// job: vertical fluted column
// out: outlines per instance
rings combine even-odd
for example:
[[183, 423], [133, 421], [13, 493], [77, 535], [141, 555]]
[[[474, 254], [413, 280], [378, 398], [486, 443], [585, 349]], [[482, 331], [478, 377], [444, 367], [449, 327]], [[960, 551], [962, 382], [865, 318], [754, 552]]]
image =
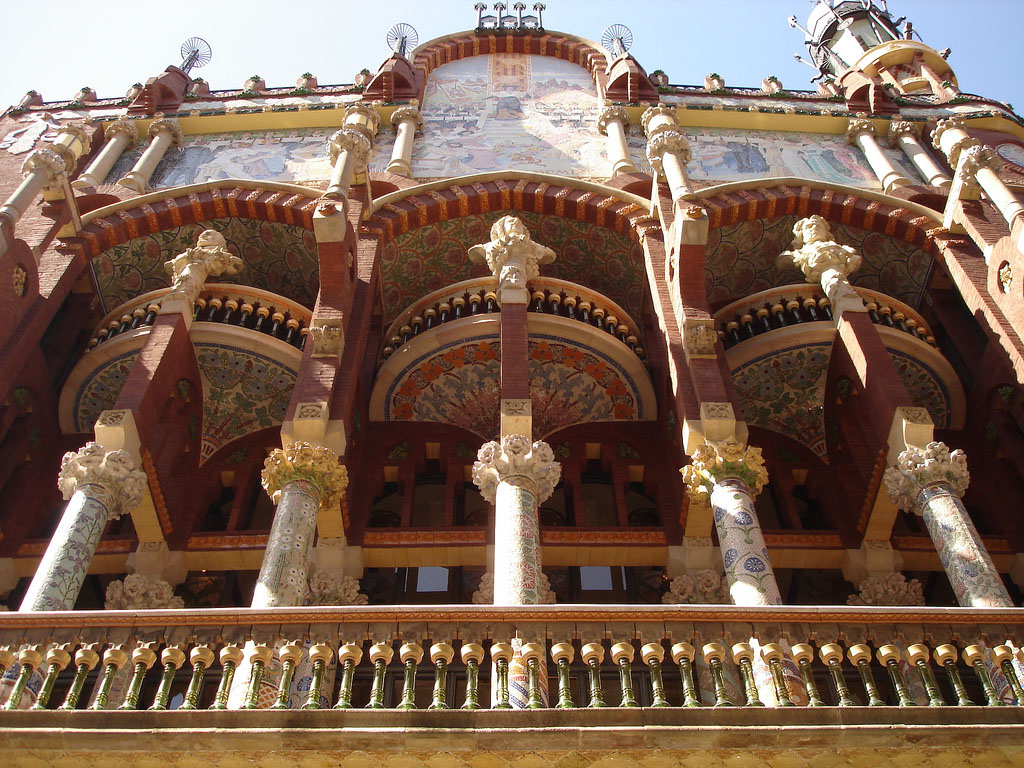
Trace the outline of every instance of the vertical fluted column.
[[391, 123], [395, 126], [396, 136], [391, 159], [386, 169], [389, 172], [408, 177], [412, 176], [411, 162], [413, 149], [413, 142], [416, 131], [422, 129], [423, 121], [421, 112], [414, 106], [404, 106], [395, 110], [391, 117]]
[[767, 552], [753, 500], [769, 480], [759, 448], [748, 447], [731, 439], [714, 445], [706, 444], [694, 450], [691, 464], [680, 470], [691, 495], [710, 497], [730, 593], [734, 604], [748, 606], [781, 604], [782, 600]]
[[935, 161], [919, 141], [915, 124], [904, 120], [892, 120], [889, 126], [888, 139], [890, 146], [901, 149], [922, 175], [929, 185], [942, 188], [947, 188], [951, 185], [952, 180]]
[[68, 503], [25, 595], [20, 610], [29, 611], [69, 610], [73, 608], [99, 541], [108, 521], [129, 512], [139, 504], [146, 481], [145, 473], [136, 469], [128, 454], [123, 450], [107, 451], [98, 443], [90, 442], [77, 452], [64, 454], [57, 484]]
[[647, 155], [652, 167], [657, 175], [664, 177], [669, 187], [673, 201], [692, 191], [685, 169], [691, 158], [691, 150], [684, 134], [679, 130], [675, 108], [662, 105], [649, 107], [642, 116], [641, 123], [648, 140]]
[[923, 448], [909, 447], [900, 454], [896, 465], [885, 472], [885, 480], [890, 499], [901, 508], [921, 515], [959, 602], [962, 606], [987, 608], [1012, 607], [1013, 603], [961, 500], [969, 482], [966, 457], [962, 450], [951, 451], [943, 442], [932, 442]]
[[619, 174], [636, 172], [637, 169], [632, 160], [626, 137], [626, 128], [629, 123], [628, 115], [625, 109], [620, 106], [606, 105], [600, 113], [597, 124], [599, 132], [607, 137], [606, 150], [611, 166], [610, 176], [613, 177]]
[[485, 444], [480, 448], [472, 473], [473, 480], [486, 500], [495, 506], [494, 605], [529, 605], [539, 603], [541, 566], [538, 506], [550, 497], [560, 477], [560, 468], [549, 445], [542, 441], [530, 443], [529, 437], [513, 434]]
[[78, 178], [70, 184], [73, 188], [96, 187], [103, 183], [110, 171], [126, 149], [132, 148], [138, 143], [139, 137], [135, 122], [121, 118], [106, 125], [104, 133], [106, 140], [103, 147], [92, 162]]
[[912, 183], [901, 170], [897, 169], [882, 150], [875, 137], [875, 126], [870, 120], [858, 118], [849, 120], [846, 136], [847, 142], [860, 148], [870, 166], [882, 185], [884, 191], [889, 192], [895, 187], [908, 185]]
[[126, 176], [118, 181], [119, 185], [132, 189], [141, 194], [148, 190], [151, 177], [167, 150], [172, 146], [181, 146], [183, 135], [177, 120], [162, 118], [151, 122], [147, 133], [151, 140], [149, 144], [132, 169]]
[[346, 110], [343, 126], [328, 139], [328, 154], [333, 169], [329, 185], [324, 197], [340, 200], [347, 200], [352, 182], [356, 175], [365, 172], [374, 138], [379, 126], [379, 118], [373, 105], [359, 103], [351, 106]]
[[276, 505], [275, 515], [252, 601], [252, 608], [302, 605], [307, 593], [311, 548], [315, 534], [317, 515], [320, 509], [337, 504], [347, 485], [347, 469], [339, 464], [337, 455], [329, 449], [296, 441], [283, 449], [277, 449], [267, 458], [262, 475], [262, 485]]

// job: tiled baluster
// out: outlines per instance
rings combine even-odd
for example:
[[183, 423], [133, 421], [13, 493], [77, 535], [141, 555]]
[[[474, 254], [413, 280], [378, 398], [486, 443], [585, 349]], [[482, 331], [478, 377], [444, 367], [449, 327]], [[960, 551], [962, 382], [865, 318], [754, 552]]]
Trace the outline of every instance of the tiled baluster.
[[682, 691], [684, 699], [683, 706], [688, 707], [697, 707], [701, 706], [693, 677], [693, 662], [695, 655], [695, 648], [687, 642], [673, 644], [671, 651], [673, 661], [679, 666]]
[[494, 664], [496, 681], [495, 688], [495, 695], [493, 709], [512, 709], [509, 700], [509, 679], [508, 675], [509, 663], [513, 657], [515, 651], [509, 643], [493, 643], [490, 649], [491, 660]]
[[404, 666], [404, 675], [402, 699], [397, 708], [407, 710], [416, 708], [415, 699], [415, 680], [417, 668], [424, 654], [424, 649], [418, 644], [414, 642], [406, 642], [399, 649], [400, 660]]
[[570, 665], [576, 652], [570, 642], [554, 643], [551, 649], [551, 656], [557, 667], [558, 679], [558, 701], [556, 708], [566, 709], [575, 707], [572, 697], [571, 690]]
[[374, 674], [370, 700], [365, 708], [378, 709], [384, 708], [384, 690], [387, 665], [391, 662], [394, 654], [394, 648], [389, 644], [381, 642], [371, 646], [369, 656], [371, 661], [374, 665]]
[[337, 709], [347, 709], [352, 708], [352, 690], [354, 671], [362, 657], [362, 651], [359, 646], [351, 643], [345, 643], [338, 650], [338, 660], [342, 670], [342, 674], [337, 702], [333, 708]]
[[479, 665], [484, 657], [484, 650], [482, 646], [476, 643], [463, 643], [460, 649], [460, 656], [466, 667], [466, 685], [465, 700], [461, 709], [470, 710], [475, 710], [479, 708], [479, 694], [478, 690], [479, 676]]
[[234, 645], [226, 645], [220, 650], [219, 659], [223, 670], [214, 703], [209, 708], [215, 710], [223, 710], [227, 708], [227, 703], [235, 671], [244, 658], [244, 653], [240, 648]]
[[247, 651], [250, 657], [251, 675], [241, 709], [257, 709], [261, 684], [266, 667], [273, 657], [273, 650], [270, 646], [262, 644], [253, 646]]
[[1013, 662], [1013, 649], [1007, 645], [998, 645], [992, 649], [992, 654], [993, 662], [999, 666], [1012, 690], [1016, 701], [1018, 705], [1024, 705], [1024, 690], [1016, 673]]
[[168, 646], [161, 653], [161, 662], [164, 668], [159, 687], [155, 696], [154, 703], [150, 706], [149, 710], [164, 710], [168, 709], [170, 698], [170, 693], [175, 674], [185, 661], [185, 654], [180, 648], [173, 646]]
[[67, 649], [71, 646], [65, 644], [52, 647], [46, 653], [45, 662], [47, 666], [47, 673], [32, 709], [37, 710], [46, 709], [58, 676], [68, 665], [71, 660], [71, 656]]
[[545, 708], [545, 706], [540, 684], [541, 667], [540, 662], [544, 655], [544, 645], [540, 643], [523, 643], [520, 652], [522, 661], [527, 664], [528, 682], [528, 702], [526, 708], [531, 709]]
[[435, 679], [430, 709], [448, 709], [447, 698], [447, 669], [454, 657], [454, 650], [452, 646], [446, 643], [435, 643], [430, 648], [430, 657], [435, 666]]
[[120, 710], [135, 710], [138, 705], [139, 697], [146, 673], [152, 667], [156, 660], [156, 654], [152, 649], [152, 643], [142, 643], [132, 651], [131, 658], [133, 669], [133, 673], [125, 699], [119, 707]]
[[801, 643], [792, 645], [792, 655], [799, 668], [804, 687], [808, 695], [809, 701], [808, 706], [813, 707], [827, 706], [821, 696], [814, 678], [812, 665], [814, 657], [814, 651], [810, 645]]
[[295, 668], [300, 661], [304, 652], [304, 647], [300, 642], [292, 641], [284, 644], [278, 650], [278, 656], [282, 665], [282, 671], [277, 698], [271, 709], [289, 709], [290, 690]]
[[734, 663], [739, 667], [744, 684], [744, 689], [746, 700], [746, 706], [763, 707], [764, 703], [759, 698], [753, 671], [753, 648], [747, 643], [740, 642], [732, 645], [732, 655]]
[[916, 667], [921, 677], [929, 702], [930, 707], [946, 706], [929, 664], [930, 651], [924, 644], [911, 644], [906, 650], [907, 660]]
[[619, 706], [626, 707], [635, 707], [639, 706], [634, 694], [631, 676], [631, 663], [635, 655], [635, 651], [631, 643], [616, 643], [611, 646], [611, 657], [614, 664], [618, 667], [622, 699]]
[[104, 710], [107, 705], [109, 695], [114, 678], [117, 673], [128, 659], [128, 654], [116, 646], [107, 649], [103, 655], [103, 675], [96, 695], [90, 710]]
[[594, 708], [605, 707], [600, 671], [600, 666], [604, 659], [605, 651], [603, 645], [599, 643], [587, 643], [581, 647], [581, 658], [587, 666], [589, 671], [590, 699], [589, 707]]
[[979, 645], [969, 645], [962, 651], [962, 658], [968, 665], [972, 666], [985, 694], [988, 706], [1004, 706], [993, 684], [986, 665], [985, 648]]
[[705, 661], [711, 670], [716, 700], [714, 706], [718, 707], [735, 706], [728, 696], [724, 676], [723, 661], [726, 651], [723, 645], [716, 643], [708, 643], [703, 646], [702, 653]]
[[876, 654], [877, 659], [888, 671], [890, 679], [899, 699], [899, 706], [915, 706], [916, 704], [911, 697], [902, 673], [899, 667], [900, 651], [895, 645], [887, 644], [878, 648]]
[[180, 709], [185, 710], [197, 709], [206, 669], [213, 663], [215, 656], [212, 650], [207, 645], [197, 645], [190, 651], [189, 658], [193, 670], [189, 685]]
[[784, 658], [784, 650], [779, 644], [769, 643], [761, 647], [761, 656], [769, 668], [772, 678], [776, 699], [779, 707], [787, 707], [794, 706], [789, 694], [782, 667], [782, 662]]
[[871, 657], [870, 648], [865, 644], [855, 644], [848, 649], [848, 659], [856, 666], [867, 695], [869, 706], [885, 706], [885, 702], [881, 698], [870, 667]]
[[843, 651], [842, 647], [834, 643], [822, 645], [819, 652], [822, 662], [827, 665], [838, 697], [838, 706], [845, 707], [854, 706], [854, 702], [850, 696], [849, 690], [846, 685], [842, 667]]
[[309, 692], [303, 709], [321, 709], [321, 693], [325, 671], [333, 654], [332, 648], [325, 644], [313, 644], [309, 650], [309, 658], [312, 664], [312, 672]]
[[41, 646], [27, 646], [20, 650], [17, 658], [20, 665], [20, 673], [12, 689], [4, 708], [8, 710], [17, 710], [27, 684], [33, 673], [37, 669], [43, 658], [41, 651]]
[[88, 675], [98, 664], [100, 659], [96, 644], [90, 644], [79, 649], [75, 655], [76, 672], [64, 701], [58, 709], [65, 710], [72, 710], [76, 708]]
[[935, 648], [933, 655], [936, 662], [940, 664], [945, 669], [949, 682], [957, 697], [957, 706], [972, 706], [973, 702], [968, 695], [962, 681], [956, 665], [958, 654], [956, 647], [949, 644], [944, 644]]
[[641, 658], [648, 667], [650, 671], [652, 690], [652, 707], [668, 707], [669, 703], [666, 698], [661, 669], [661, 665], [664, 658], [664, 647], [659, 643], [646, 643], [641, 648]]

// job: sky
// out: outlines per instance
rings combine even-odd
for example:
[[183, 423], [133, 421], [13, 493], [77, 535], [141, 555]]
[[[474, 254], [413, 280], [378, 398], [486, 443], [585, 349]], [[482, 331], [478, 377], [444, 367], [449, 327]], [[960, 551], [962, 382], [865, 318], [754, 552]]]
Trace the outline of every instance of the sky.
[[[194, 35], [206, 39], [214, 49], [211, 63], [192, 74], [204, 77], [213, 90], [239, 88], [250, 75], [262, 75], [270, 87], [293, 86], [297, 77], [307, 70], [318, 76], [320, 84], [347, 83], [364, 67], [374, 71], [390, 55], [385, 36], [392, 25], [405, 21], [418, 31], [420, 42], [475, 27], [476, 12], [467, 0], [246, 0], [177, 0], [171, 3], [101, 0], [84, 5], [80, 0], [49, 0], [44, 3], [4, 0], [0, 35], [0, 108], [17, 103], [28, 89], [36, 89], [48, 102], [70, 98], [83, 86], [93, 87], [101, 98], [122, 97], [133, 83], [158, 74], [169, 64], [179, 64], [181, 43]], [[777, 75], [788, 89], [806, 89], [815, 71], [793, 60], [793, 53], [806, 54], [801, 31], [788, 28], [787, 18], [793, 13], [803, 24], [814, 3], [807, 0], [547, 0], [544, 27], [599, 41], [604, 28], [615, 23], [628, 25], [635, 39], [631, 52], [648, 72], [662, 68], [674, 84], [701, 84], [709, 71], [721, 74], [730, 86], [757, 87], [767, 75]], [[952, 47], [950, 59], [962, 90], [1009, 102], [1024, 112], [1024, 49], [1021, 45], [1023, 0], [888, 0], [894, 16], [907, 15], [925, 42], [937, 49]], [[159, 17], [146, 11], [161, 8]]]

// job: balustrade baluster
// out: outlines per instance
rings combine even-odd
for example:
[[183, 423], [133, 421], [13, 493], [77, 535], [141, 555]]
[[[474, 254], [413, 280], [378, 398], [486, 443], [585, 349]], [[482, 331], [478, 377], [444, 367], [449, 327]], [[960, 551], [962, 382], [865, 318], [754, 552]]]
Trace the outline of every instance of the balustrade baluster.
[[758, 322], [758, 333], [767, 332], [772, 330], [769, 313], [769, 310], [765, 307], [761, 307], [756, 310], [756, 315]]
[[801, 643], [792, 645], [792, 655], [799, 668], [804, 687], [808, 695], [808, 706], [814, 707], [827, 706], [821, 696], [815, 680], [812, 665], [814, 657], [813, 649], [810, 645]]
[[146, 311], [144, 307], [138, 307], [132, 311], [131, 315], [132, 315], [131, 329], [137, 329], [143, 322], [146, 315]]
[[482, 302], [482, 299], [479, 293], [471, 294], [469, 298], [469, 315], [473, 316], [477, 315]]
[[437, 323], [437, 310], [433, 308], [427, 308], [423, 314], [425, 319], [426, 329], [432, 329]]
[[834, 316], [832, 310], [831, 302], [826, 296], [818, 299], [818, 305], [825, 318], [830, 321], [834, 319]]
[[590, 324], [591, 320], [592, 303], [588, 301], [582, 301], [578, 303], [579, 314], [579, 318], [581, 322]]
[[430, 648], [430, 657], [435, 666], [435, 678], [432, 699], [429, 709], [448, 709], [447, 698], [447, 669], [454, 656], [454, 650], [452, 646], [446, 643], [435, 643]]
[[992, 649], [992, 654], [993, 662], [999, 666], [1012, 690], [1017, 704], [1024, 705], [1024, 689], [1022, 687], [1013, 664], [1013, 651], [1011, 647], [1007, 645], [998, 645]]
[[402, 699], [397, 708], [407, 710], [416, 708], [415, 699], [415, 679], [418, 665], [422, 659], [424, 651], [420, 645], [414, 642], [406, 642], [399, 648], [400, 659], [404, 667], [404, 675]]
[[218, 314], [223, 305], [222, 299], [214, 297], [214, 298], [209, 299], [208, 306], [208, 311], [205, 319], [209, 322], [215, 322]]
[[631, 643], [622, 642], [613, 644], [611, 648], [611, 654], [612, 662], [618, 667], [621, 692], [620, 707], [635, 707], [639, 706], [633, 690], [631, 674], [631, 663], [635, 655], [635, 651]]
[[540, 681], [540, 661], [543, 657], [545, 647], [540, 643], [524, 643], [520, 648], [521, 658], [527, 665], [528, 683], [528, 696], [527, 709], [534, 709], [545, 708], [541, 692]]
[[259, 695], [263, 677], [266, 667], [273, 655], [273, 649], [267, 645], [262, 644], [251, 647], [248, 652], [250, 657], [251, 673], [244, 701], [240, 709], [256, 709], [259, 702]]
[[164, 710], [168, 709], [171, 688], [175, 674], [184, 662], [185, 654], [181, 649], [174, 646], [168, 646], [161, 652], [161, 662], [164, 668], [160, 684], [153, 705], [150, 706], [149, 710]]
[[734, 706], [733, 702], [729, 699], [725, 683], [723, 661], [725, 657], [726, 649], [720, 643], [708, 643], [703, 646], [702, 652], [705, 661], [709, 666], [711, 671], [715, 695], [715, 707], [729, 707]]
[[591, 317], [592, 325], [600, 329], [603, 329], [606, 312], [602, 307], [594, 307]]
[[321, 693], [325, 671], [333, 653], [331, 647], [325, 644], [315, 644], [310, 647], [309, 658], [312, 663], [312, 672], [309, 692], [303, 709], [321, 709]]
[[855, 644], [848, 649], [848, 658], [856, 667], [869, 700], [868, 706], [885, 706], [885, 702], [881, 698], [870, 667], [871, 657], [870, 648], [864, 644]]
[[46, 709], [58, 676], [68, 665], [72, 659], [68, 649], [72, 646], [64, 644], [53, 646], [47, 651], [45, 659], [47, 666], [47, 673], [32, 709], [37, 710]]
[[401, 342], [404, 346], [408, 342], [412, 335], [412, 328], [409, 324], [404, 324], [400, 327], [399, 331], [401, 335]]
[[891, 681], [899, 700], [899, 706], [915, 706], [916, 704], [911, 697], [899, 666], [900, 652], [896, 646], [888, 644], [878, 648], [876, 652], [876, 658], [888, 671]]
[[424, 318], [418, 315], [412, 318], [410, 322], [412, 330], [410, 336], [415, 337], [422, 332], [424, 325]]
[[506, 643], [492, 643], [490, 650], [490, 655], [495, 667], [495, 703], [492, 709], [512, 709], [509, 700], [509, 681], [508, 677], [509, 663], [513, 656], [514, 651], [511, 645]]
[[192, 710], [197, 708], [206, 670], [215, 658], [213, 651], [206, 645], [196, 645], [189, 654], [189, 660], [192, 666], [192, 675], [180, 709], [187, 710]]
[[280, 678], [276, 700], [271, 709], [289, 709], [289, 704], [291, 684], [295, 668], [301, 660], [303, 653], [303, 646], [294, 640], [281, 646], [278, 650], [278, 657], [282, 664], [282, 673]]
[[226, 324], [234, 324], [233, 316], [239, 305], [239, 300], [232, 298], [228, 298], [224, 303], [224, 312], [221, 318], [220, 322]]
[[259, 332], [265, 332], [264, 329], [266, 322], [270, 315], [270, 311], [268, 307], [260, 306], [256, 310], [256, 320], [254, 324], [253, 329]]
[[563, 302], [565, 313], [568, 318], [575, 320], [577, 316], [576, 310], [577, 304], [577, 298], [567, 294]]
[[286, 329], [287, 329], [284, 340], [287, 343], [294, 346], [295, 345], [296, 337], [300, 325], [298, 320], [294, 318], [289, 318], [286, 322]]
[[834, 642], [821, 646], [819, 652], [822, 662], [826, 664], [830, 673], [838, 698], [838, 706], [843, 707], [854, 706], [854, 702], [850, 696], [849, 690], [845, 683], [845, 679], [841, 664], [843, 657], [843, 648]]
[[485, 308], [485, 313], [494, 313], [499, 311], [499, 307], [496, 293], [492, 291], [488, 291], [484, 294]]
[[464, 316], [466, 304], [466, 299], [463, 297], [456, 297], [452, 299], [452, 304], [454, 308], [455, 318], [458, 319]]
[[768, 666], [771, 674], [776, 699], [779, 707], [788, 707], [793, 706], [785, 680], [782, 664], [784, 653], [782, 646], [774, 643], [767, 643], [761, 649], [762, 658]]
[[226, 709], [231, 686], [237, 666], [243, 660], [244, 655], [241, 649], [234, 645], [226, 645], [220, 650], [219, 657], [222, 669], [221, 679], [215, 696], [215, 700], [209, 709], [218, 710]]
[[41, 646], [26, 646], [18, 652], [18, 662], [20, 666], [20, 671], [4, 708], [8, 710], [17, 710], [26, 687], [33, 673], [37, 669], [43, 658], [41, 651]]
[[142, 643], [133, 650], [131, 656], [133, 667], [133, 673], [124, 702], [120, 705], [119, 710], [133, 710], [137, 709], [141, 689], [146, 674], [156, 661], [157, 655], [152, 649], [153, 643]]
[[753, 655], [753, 648], [747, 643], [740, 642], [732, 645], [732, 655], [734, 663], [739, 667], [744, 684], [744, 689], [746, 701], [746, 706], [763, 707], [764, 703], [760, 701], [754, 676], [752, 663]]
[[602, 643], [587, 643], [581, 647], [581, 657], [588, 668], [590, 692], [589, 708], [600, 708], [606, 706], [604, 699], [601, 678], [600, 667], [604, 659], [605, 651]]
[[440, 304], [439, 309], [440, 313], [439, 318], [439, 324], [444, 324], [451, 318], [452, 310], [452, 305], [447, 301]]
[[548, 299], [548, 310], [549, 314], [556, 315], [560, 315], [560, 308], [561, 296], [557, 293], [553, 292], [549, 292]]
[[924, 644], [911, 644], [906, 651], [907, 659], [916, 667], [920, 675], [931, 707], [946, 706], [929, 664], [930, 651]]
[[479, 709], [479, 665], [484, 657], [484, 650], [482, 646], [476, 643], [463, 643], [460, 649], [460, 656], [466, 667], [466, 683], [465, 700], [461, 709], [470, 710]]
[[90, 644], [78, 649], [75, 654], [76, 672], [64, 701], [58, 709], [63, 710], [72, 710], [76, 708], [88, 675], [99, 663], [100, 657], [97, 651], [98, 644]]
[[279, 337], [279, 333], [282, 325], [283, 325], [285, 318], [283, 313], [279, 311], [274, 311], [271, 315], [272, 324], [268, 334], [275, 337]]
[[0, 678], [2, 678], [12, 667], [15, 662], [15, 657], [9, 646], [0, 646]]
[[553, 644], [551, 648], [551, 657], [556, 665], [558, 677], [558, 701], [556, 708], [565, 709], [576, 708], [572, 698], [571, 687], [570, 666], [575, 654], [572, 644], [567, 642]]
[[697, 707], [701, 706], [699, 698], [693, 677], [693, 661], [695, 657], [695, 649], [689, 642], [682, 642], [672, 645], [671, 652], [673, 660], [679, 667], [681, 683], [684, 698], [683, 707]]
[[338, 653], [338, 659], [342, 672], [337, 702], [333, 708], [338, 709], [347, 709], [352, 708], [352, 690], [355, 667], [359, 664], [362, 657], [362, 651], [360, 647], [351, 643], [347, 643], [340, 646]]
[[394, 653], [393, 647], [389, 644], [381, 642], [371, 646], [369, 657], [374, 666], [374, 673], [370, 699], [365, 708], [378, 709], [384, 708], [384, 690], [387, 666], [392, 660]]
[[246, 326], [252, 314], [254, 307], [252, 303], [246, 302], [241, 303], [241, 311], [238, 320], [238, 326]]
[[652, 707], [666, 707], [670, 705], [666, 698], [661, 666], [665, 651], [661, 643], [646, 643], [641, 648], [641, 658], [648, 667], [650, 672], [652, 691]]
[[805, 299], [803, 303], [805, 311], [811, 322], [818, 321], [817, 306], [817, 299], [813, 297]]
[[803, 319], [800, 312], [800, 302], [796, 299], [787, 300], [786, 307], [791, 319], [788, 324], [799, 324], [803, 322]]
[[988, 706], [1004, 706], [996, 691], [987, 668], [985, 651], [984, 647], [976, 644], [965, 647], [962, 653], [962, 657], [965, 663], [972, 667], [982, 687]]
[[133, 318], [131, 314], [125, 314], [120, 317], [120, 324], [118, 330], [118, 334], [123, 333], [131, 329]]
[[955, 693], [958, 706], [973, 706], [973, 701], [969, 698], [956, 665], [958, 654], [955, 646], [948, 644], [944, 644], [935, 648], [933, 655], [934, 659], [945, 669], [949, 682]]

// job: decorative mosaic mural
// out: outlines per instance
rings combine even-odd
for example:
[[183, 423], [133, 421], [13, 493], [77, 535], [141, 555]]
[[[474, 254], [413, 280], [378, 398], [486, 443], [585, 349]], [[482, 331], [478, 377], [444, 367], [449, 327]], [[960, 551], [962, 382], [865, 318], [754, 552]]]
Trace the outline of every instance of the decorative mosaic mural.
[[230, 251], [244, 260], [246, 268], [239, 275], [229, 278], [230, 282], [264, 289], [299, 302], [312, 309], [319, 289], [318, 260], [313, 232], [299, 227], [260, 220], [231, 217], [182, 226], [139, 237], [104, 251], [93, 259], [91, 265], [105, 313], [135, 296], [171, 285], [164, 263], [189, 247], [193, 247], [200, 232], [208, 228], [216, 229], [225, 236]]
[[916, 406], [926, 408], [938, 429], [950, 428], [953, 408], [950, 394], [940, 375], [929, 366], [901, 351], [891, 348], [887, 348], [892, 360]]
[[[401, 235], [384, 248], [380, 264], [384, 318], [387, 323], [419, 297], [457, 282], [491, 274], [485, 266], [471, 264], [467, 255], [469, 246], [488, 241], [490, 225], [508, 211], [493, 211], [487, 214], [472, 215], [419, 228]], [[542, 275], [568, 280], [598, 291], [623, 307], [635, 321], [639, 322], [644, 282], [643, 249], [629, 237], [599, 226], [551, 215], [515, 212], [527, 226], [534, 240], [553, 249], [557, 255], [555, 262], [541, 267]]]
[[806, 446], [823, 460], [827, 461], [823, 405], [827, 371], [832, 346], [829, 342], [788, 347], [778, 350], [745, 363], [732, 372], [744, 419], [750, 424], [785, 435]]
[[446, 178], [482, 172], [512, 169], [572, 176], [605, 177], [608, 171], [604, 137], [597, 132], [598, 96], [592, 76], [582, 67], [560, 59], [527, 54], [495, 54], [470, 57], [446, 64], [430, 72], [421, 109], [424, 120], [423, 134], [415, 141], [412, 166], [415, 178]]
[[[500, 349], [498, 335], [484, 335], [458, 341], [432, 351], [411, 362], [392, 382], [385, 396], [383, 418], [387, 420], [433, 421], [459, 426], [490, 440], [499, 432], [500, 390]], [[602, 352], [583, 344], [540, 334], [531, 334], [529, 345], [529, 373], [535, 437], [539, 439], [572, 424], [603, 421], [639, 420], [654, 417], [645, 412], [638, 386], [620, 364]]]
[[[770, 219], [752, 221], [711, 230], [706, 249], [705, 275], [710, 301], [718, 303], [781, 285], [805, 282], [802, 273], [791, 267], [777, 267], [778, 254], [790, 248], [793, 226], [798, 216], [784, 216]], [[855, 227], [832, 223], [833, 234], [838, 242], [855, 247], [863, 257], [862, 265], [850, 278], [854, 285], [883, 292], [915, 308], [919, 306], [932, 258], [925, 252], [915, 246], [884, 235]]]
[[77, 433], [91, 433], [96, 420], [102, 411], [113, 408], [123, 386], [139, 353], [139, 349], [134, 349], [108, 361], [83, 380], [75, 394], [72, 413], [72, 422]]

